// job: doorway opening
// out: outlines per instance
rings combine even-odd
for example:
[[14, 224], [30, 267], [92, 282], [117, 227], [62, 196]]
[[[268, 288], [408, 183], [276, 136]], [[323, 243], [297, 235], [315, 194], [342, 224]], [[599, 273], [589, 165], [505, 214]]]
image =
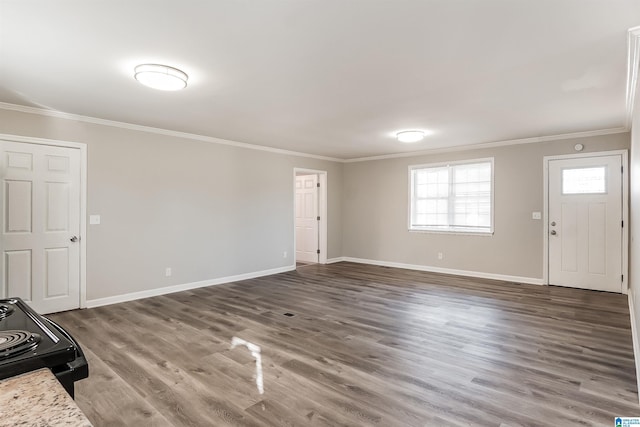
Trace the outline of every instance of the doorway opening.
[[294, 168], [294, 247], [295, 265], [299, 267], [312, 264], [325, 264], [327, 257], [327, 172], [318, 170], [298, 168]]
[[544, 255], [543, 274], [545, 284], [621, 293], [627, 293], [628, 281], [628, 189], [627, 150], [544, 157]]

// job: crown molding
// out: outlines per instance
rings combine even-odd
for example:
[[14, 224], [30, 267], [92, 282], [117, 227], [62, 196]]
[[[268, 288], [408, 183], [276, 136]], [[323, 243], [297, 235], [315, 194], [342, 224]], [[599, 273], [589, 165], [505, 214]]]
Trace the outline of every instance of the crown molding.
[[560, 140], [608, 135], [628, 132], [628, 128], [624, 127], [579, 132], [526, 138], [474, 144], [473, 143], [451, 147], [439, 148], [401, 153], [349, 159], [343, 160], [344, 163], [350, 163], [379, 160], [437, 154], [451, 152], [468, 151], [473, 150], [534, 143], [539, 143]]
[[[630, 128], [629, 126], [614, 128], [571, 133], [480, 143], [471, 143], [455, 146], [408, 152], [346, 159], [311, 154], [239, 142], [201, 135], [115, 121], [39, 108], [8, 103], [0, 102], [0, 109], [8, 110], [59, 118], [107, 126], [199, 141], [237, 147], [279, 154], [323, 160], [341, 163], [351, 163], [408, 157], [500, 147], [514, 145], [545, 142], [559, 140], [607, 135], [628, 132]], [[637, 27], [638, 35], [637, 39], [640, 55], [640, 27]], [[634, 96], [628, 92], [627, 96]], [[636, 75], [637, 73], [637, 60], [636, 62]]]
[[631, 129], [632, 117], [635, 101], [635, 97], [637, 89], [638, 77], [638, 69], [640, 61], [640, 26], [628, 29], [628, 67], [626, 93], [626, 119], [625, 123], [627, 129]]
[[245, 143], [207, 136], [141, 125], [103, 119], [40, 108], [0, 102], [0, 109], [9, 110], [27, 113], [72, 120], [94, 124], [163, 135], [230, 146], [285, 155], [310, 158], [336, 162], [342, 162], [342, 159], [305, 153]]

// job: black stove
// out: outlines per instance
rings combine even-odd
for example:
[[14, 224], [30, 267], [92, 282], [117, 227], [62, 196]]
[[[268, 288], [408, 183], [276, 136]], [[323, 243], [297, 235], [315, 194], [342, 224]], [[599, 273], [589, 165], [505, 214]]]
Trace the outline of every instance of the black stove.
[[88, 377], [88, 365], [81, 348], [71, 335], [54, 322], [38, 314], [19, 298], [0, 299], [0, 380], [5, 378], [42, 368], [49, 368], [72, 397], [74, 396], [74, 382]]

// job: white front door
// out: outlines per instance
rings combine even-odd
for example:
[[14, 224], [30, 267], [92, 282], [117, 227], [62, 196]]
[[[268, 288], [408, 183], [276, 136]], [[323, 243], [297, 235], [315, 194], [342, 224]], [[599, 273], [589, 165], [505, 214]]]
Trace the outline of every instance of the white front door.
[[548, 218], [548, 246], [549, 284], [572, 287], [615, 292], [622, 292], [622, 155], [608, 155], [605, 156], [550, 160], [548, 174], [549, 211]]
[[2, 257], [0, 264], [0, 297], [20, 297], [38, 312], [43, 314], [79, 308], [80, 304], [80, 149], [34, 144], [0, 141], [0, 176], [2, 183], [0, 190], [2, 232], [0, 242]]
[[317, 175], [305, 175], [303, 176], [296, 176], [295, 208], [296, 212], [296, 261], [311, 262], [318, 262], [318, 194], [317, 189], [318, 179]]

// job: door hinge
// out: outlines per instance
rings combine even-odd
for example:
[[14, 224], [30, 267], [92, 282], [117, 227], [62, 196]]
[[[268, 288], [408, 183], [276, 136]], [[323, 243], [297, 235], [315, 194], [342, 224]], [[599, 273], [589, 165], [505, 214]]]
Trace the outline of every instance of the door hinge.
[[320, 216], [317, 216], [317, 220], [320, 221]]
[[624, 225], [624, 221], [621, 221], [621, 226], [623, 229]]
[[318, 189], [320, 187], [320, 183], [318, 181], [317, 185]]
[[624, 282], [624, 275], [621, 275], [621, 281]]
[[621, 167], [621, 173], [623, 173], [623, 171], [624, 167], [622, 165]]
[[320, 254], [320, 249], [317, 249], [317, 254]]

